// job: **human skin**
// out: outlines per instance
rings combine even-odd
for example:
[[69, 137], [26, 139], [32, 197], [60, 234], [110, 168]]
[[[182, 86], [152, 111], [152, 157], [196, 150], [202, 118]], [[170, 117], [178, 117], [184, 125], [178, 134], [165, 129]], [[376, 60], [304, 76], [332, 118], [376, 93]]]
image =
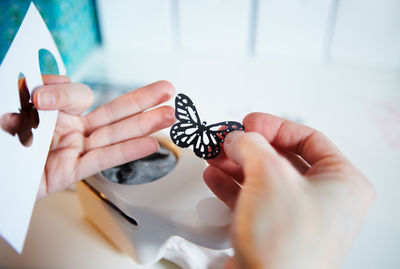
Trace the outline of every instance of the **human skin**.
[[233, 132], [227, 135], [224, 145], [224, 151], [216, 158], [209, 161], [210, 166], [204, 171], [204, 180], [214, 193], [233, 210], [233, 221], [231, 229], [232, 239], [235, 255], [227, 264], [226, 268], [338, 268], [359, 232], [365, 215], [375, 199], [375, 193], [372, 186], [363, 175], [338, 149], [325, 135], [311, 128], [265, 113], [251, 113], [243, 121], [246, 132]]
[[[168, 81], [159, 81], [128, 93], [110, 102], [83, 116], [81, 114], [88, 109], [94, 99], [90, 88], [83, 84], [77, 83], [71, 83], [68, 77], [62, 76], [49, 75], [43, 77], [44, 86], [36, 88], [31, 99], [35, 108], [41, 110], [59, 110], [53, 137], [38, 193], [38, 199], [55, 192], [65, 189], [74, 183], [84, 178], [101, 171], [151, 154], [158, 150], [158, 142], [149, 135], [173, 124], [175, 120], [173, 107], [167, 106], [154, 107], [170, 99], [174, 94], [174, 88]], [[31, 106], [22, 104], [22, 113], [11, 113], [2, 116], [0, 120], [1, 127], [12, 135], [17, 135], [23, 145], [28, 146], [35, 140], [31, 129], [41, 123]], [[24, 81], [20, 81], [20, 92], [27, 92]], [[26, 98], [26, 94], [21, 94], [21, 102]]]

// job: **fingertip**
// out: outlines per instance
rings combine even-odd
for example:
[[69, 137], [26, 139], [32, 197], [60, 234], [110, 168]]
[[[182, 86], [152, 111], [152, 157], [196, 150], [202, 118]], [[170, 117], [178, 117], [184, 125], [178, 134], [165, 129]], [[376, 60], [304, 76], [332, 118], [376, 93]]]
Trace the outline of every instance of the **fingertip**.
[[166, 80], [160, 80], [155, 83], [159, 84], [162, 87], [166, 89], [170, 92], [171, 92], [171, 96], [172, 94], [173, 96], [175, 89], [172, 83]]
[[[44, 107], [43, 104], [44, 103], [40, 104], [39, 100], [38, 93], [45, 90], [48, 85], [66, 84], [70, 84], [71, 82], [69, 78], [69, 77], [62, 75], [42, 75], [42, 79], [44, 85], [33, 90], [33, 92], [31, 98], [32, 103], [34, 104], [36, 108], [45, 109], [56, 109], [53, 107]], [[25, 78], [21, 78], [19, 82], [21, 84], [26, 85], [25, 82]], [[38, 106], [43, 106], [41, 107]]]
[[208, 179], [210, 174], [210, 170], [212, 166], [207, 166], [203, 172], [203, 178], [206, 182]]
[[246, 132], [247, 131], [251, 131], [254, 130], [253, 126], [255, 125], [263, 119], [269, 116], [273, 116], [271, 115], [266, 113], [258, 112], [253, 112], [247, 115], [246, 115], [242, 122], [245, 127]]
[[232, 160], [227, 157], [224, 150], [221, 150], [221, 151], [217, 157], [210, 159], [207, 160], [208, 164], [215, 167], [234, 178], [238, 183], [242, 183], [244, 179], [244, 176], [242, 167]]
[[205, 182], [212, 190], [215, 189], [216, 186], [222, 177], [228, 177], [228, 175], [226, 174], [221, 170], [219, 168], [212, 165], [209, 165], [203, 172], [203, 178]]
[[80, 83], [75, 83], [79, 86], [80, 90], [85, 92], [85, 94], [80, 98], [84, 98], [86, 100], [85, 105], [87, 108], [90, 107], [91, 103], [92, 105], [94, 101], [94, 95], [92, 90], [88, 85]]
[[248, 114], [247, 114], [243, 120], [243, 124], [245, 125], [250, 123], [254, 121], [255, 120], [257, 120], [258, 116], [259, 118], [261, 114], [262, 114], [264, 113], [257, 112], [253, 112]]
[[206, 184], [215, 195], [220, 199], [229, 207], [233, 209], [236, 201], [238, 193], [240, 190], [240, 186], [228, 175], [224, 173], [224, 172], [213, 166], [208, 166], [203, 173], [203, 178]]
[[212, 165], [210, 165], [206, 167], [203, 173], [203, 177], [209, 178], [210, 176], [211, 175], [212, 175], [219, 172], [220, 170], [216, 167]]
[[147, 137], [148, 139], [148, 148], [151, 153], [148, 154], [150, 154], [154, 153], [159, 150], [160, 146], [160, 145], [157, 139], [153, 137]]
[[262, 161], [265, 157], [265, 155], [272, 155], [276, 154], [276, 153], [270, 144], [266, 141], [264, 137], [258, 133], [254, 132], [250, 132], [246, 133], [242, 132], [233, 132], [227, 135], [224, 147], [224, 150], [228, 158], [245, 168], [246, 164], [252, 163], [256, 161]]
[[59, 101], [59, 96], [57, 92], [53, 90], [46, 87], [41, 87], [37, 89], [34, 92], [32, 99], [34, 105], [37, 109], [46, 110], [57, 109], [57, 105]]
[[216, 173], [215, 170], [217, 170], [216, 168], [210, 165], [211, 166], [206, 167], [204, 171], [203, 172], [203, 179], [207, 186], [214, 192], [214, 188], [215, 174]]
[[33, 90], [33, 91], [31, 95], [31, 101], [36, 108], [39, 108], [39, 106], [38, 93], [41, 91], [43, 86], [41, 86], [37, 88]]
[[217, 191], [215, 185], [216, 185], [217, 177], [218, 169], [212, 166], [208, 166], [203, 172], [203, 179], [208, 188], [215, 193]]
[[79, 115], [89, 108], [94, 100], [93, 92], [87, 85], [79, 83], [72, 83], [68, 84], [55, 84], [42, 86], [36, 89], [35, 90], [32, 96], [32, 101], [36, 108], [43, 110], [62, 110], [69, 114], [75, 115]]
[[214, 166], [210, 165], [208, 166], [207, 166], [203, 172], [203, 178], [206, 184], [212, 189], [212, 183], [217, 177], [219, 170], [219, 169]]
[[172, 83], [166, 80], [162, 80], [155, 82], [153, 85], [162, 90], [164, 94], [163, 95], [163, 99], [162, 97], [163, 102], [168, 100], [172, 98], [175, 94], [175, 88]]
[[228, 133], [226, 137], [225, 138], [225, 145], [229, 145], [229, 144], [233, 143], [243, 135], [245, 133], [238, 131], [234, 131], [229, 133]]
[[169, 106], [163, 106], [164, 110], [165, 110], [163, 114], [164, 118], [165, 121], [171, 124], [175, 122], [176, 121], [175, 114], [175, 109], [173, 107]]
[[230, 132], [226, 137], [224, 145], [224, 150], [228, 158], [233, 160], [241, 164], [240, 158], [248, 158], [245, 156], [255, 154], [259, 154], [260, 151], [264, 151], [268, 146], [270, 146], [263, 136], [258, 133], [254, 132], [250, 132], [246, 133], [242, 132]]
[[245, 177], [246, 184], [251, 184], [258, 187], [262, 187], [266, 184], [272, 184], [269, 182], [275, 182], [284, 181], [285, 178], [295, 178], [298, 174], [297, 170], [285, 159], [279, 155], [277, 151], [272, 146], [261, 134], [254, 132], [247, 133], [243, 133], [241, 136], [236, 135], [236, 139], [224, 147], [227, 156], [242, 167]]
[[38, 103], [37, 90], [34, 90], [31, 96], [31, 101], [35, 107], [36, 108], [38, 108]]

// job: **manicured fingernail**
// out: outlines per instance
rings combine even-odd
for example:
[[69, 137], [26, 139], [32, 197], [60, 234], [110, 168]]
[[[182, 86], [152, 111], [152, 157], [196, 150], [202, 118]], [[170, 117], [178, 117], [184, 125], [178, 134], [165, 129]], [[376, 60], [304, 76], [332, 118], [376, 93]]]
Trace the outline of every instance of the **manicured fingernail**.
[[226, 136], [225, 141], [226, 145], [227, 144], [231, 143], [243, 135], [243, 132], [241, 131], [234, 131], [230, 133]]
[[53, 91], [47, 90], [45, 91], [39, 92], [38, 97], [38, 103], [40, 108], [50, 107], [56, 104], [56, 97]]

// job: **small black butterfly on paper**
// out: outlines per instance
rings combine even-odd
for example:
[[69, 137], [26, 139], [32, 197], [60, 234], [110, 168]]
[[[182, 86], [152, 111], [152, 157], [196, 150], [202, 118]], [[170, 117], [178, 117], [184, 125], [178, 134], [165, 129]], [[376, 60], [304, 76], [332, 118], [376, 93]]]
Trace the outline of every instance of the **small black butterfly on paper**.
[[183, 94], [178, 94], [175, 100], [175, 116], [179, 121], [172, 126], [170, 132], [170, 136], [173, 142], [179, 147], [186, 148], [192, 145], [195, 154], [199, 157], [205, 159], [211, 159], [217, 156], [221, 150], [221, 146], [224, 141], [227, 134], [232, 131], [244, 131], [244, 126], [238, 122], [232, 121], [227, 121], [209, 125], [207, 127], [206, 122], [201, 122], [195, 106], [190, 98]]

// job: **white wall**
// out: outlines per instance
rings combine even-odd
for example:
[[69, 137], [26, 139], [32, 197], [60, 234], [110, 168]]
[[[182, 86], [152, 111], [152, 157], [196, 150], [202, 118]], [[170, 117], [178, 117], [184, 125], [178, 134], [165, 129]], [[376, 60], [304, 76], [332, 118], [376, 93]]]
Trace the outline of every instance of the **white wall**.
[[97, 0], [102, 34], [105, 48], [111, 51], [143, 51], [159, 53], [171, 53], [246, 56], [253, 56], [269, 59], [282, 59], [292, 61], [321, 62], [396, 68], [400, 68], [400, 0], [348, 0], [344, 1], [334, 0], [205, 0], [201, 1], [191, 0]]
[[337, 22], [334, 36], [331, 53], [332, 60], [336, 62], [354, 62], [362, 64], [370, 64], [379, 66], [396, 67], [400, 67], [400, 0], [347, 0], [340, 2], [338, 11]]

